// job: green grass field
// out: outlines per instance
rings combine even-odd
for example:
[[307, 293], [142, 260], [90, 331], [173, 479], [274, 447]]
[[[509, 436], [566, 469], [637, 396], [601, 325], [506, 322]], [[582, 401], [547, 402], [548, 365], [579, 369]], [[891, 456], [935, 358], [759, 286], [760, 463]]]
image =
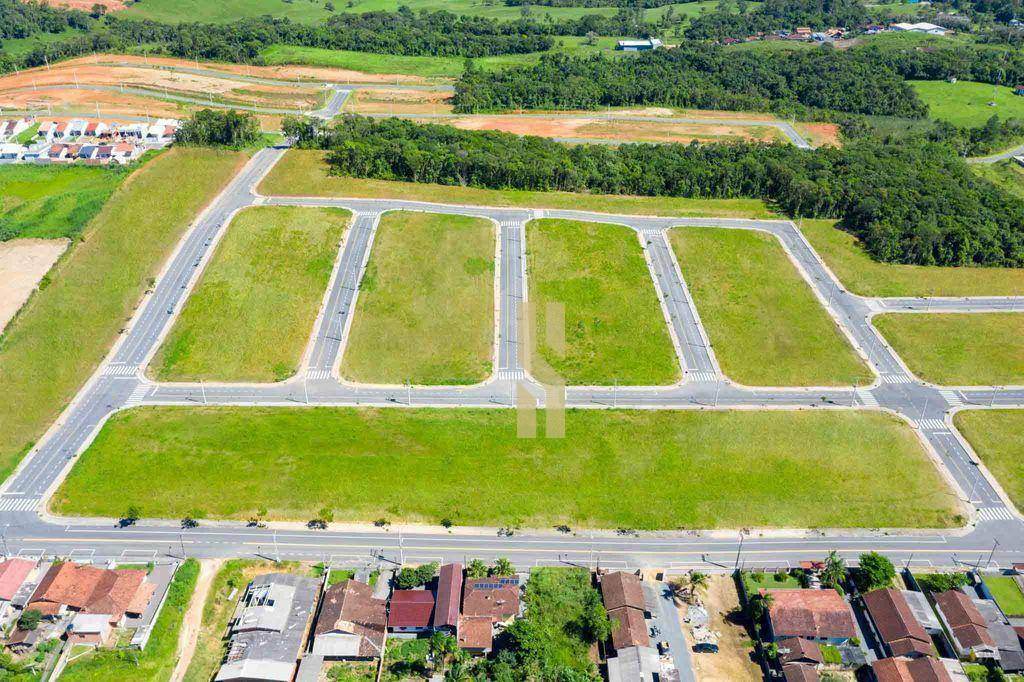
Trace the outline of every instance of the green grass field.
[[126, 180], [84, 232], [84, 242], [74, 246], [49, 274], [50, 285], [34, 294], [0, 339], [0, 395], [7, 396], [0, 404], [0, 479], [6, 478], [21, 457], [52, 422], [104, 357], [143, 293], [195, 216], [225, 185], [246, 157], [240, 153], [181, 148], [172, 150], [153, 159]]
[[171, 583], [167, 597], [155, 624], [149, 641], [145, 649], [133, 656], [110, 650], [99, 650], [70, 663], [61, 674], [60, 679], [75, 682], [105, 682], [111, 680], [122, 682], [146, 682], [169, 679], [176, 663], [179, 631], [188, 605], [194, 591], [199, 571], [199, 561], [190, 558], [180, 566]]
[[[918, 95], [929, 107], [929, 114], [931, 118], [947, 121], [956, 125], [974, 127], [984, 125], [994, 114], [1005, 120], [1011, 118], [1024, 119], [1024, 97], [1015, 96], [1011, 88], [967, 81], [952, 83], [944, 81], [909, 81]], [[989, 102], [995, 102], [995, 106], [990, 106]]]
[[1024, 200], [1024, 168], [1013, 159], [992, 164], [974, 164], [970, 167], [977, 174], [995, 184], [1009, 193]]
[[1024, 509], [1024, 410], [963, 410], [954, 415], [954, 423], [999, 482], [1019, 510]]
[[437, 185], [433, 184], [371, 180], [329, 175], [323, 152], [312, 150], [292, 150], [277, 164], [260, 187], [262, 194], [273, 195], [383, 198], [508, 207], [559, 208], [646, 215], [763, 218], [776, 217], [761, 200], [748, 199], [706, 200], [664, 197], [646, 197], [580, 194], [564, 192], [540, 192], [516, 190], [495, 190]]
[[958, 386], [971, 385], [1018, 385], [1024, 383], [1024, 346], [1020, 345], [1024, 332], [1024, 314], [1010, 313], [945, 314], [887, 314], [874, 317], [873, 322], [913, 372], [926, 381], [942, 385]]
[[958, 522], [956, 502], [913, 432], [902, 421], [881, 412], [827, 411], [635, 411], [571, 410], [566, 413], [566, 439], [524, 439], [517, 437], [516, 411], [499, 409], [197, 408], [139, 408], [113, 415], [53, 498], [53, 509], [64, 514], [120, 516], [129, 505], [138, 505], [144, 515], [177, 518], [198, 510], [206, 517], [246, 519], [264, 505], [271, 519], [309, 520], [326, 506], [337, 520], [439, 521], [447, 517], [461, 525], [585, 526], [611, 528], [734, 528], [744, 526], [821, 527], [947, 526]]
[[[223, 23], [268, 14], [301, 22], [313, 22], [322, 20], [332, 15], [325, 7], [327, 0], [222, 0], [218, 2], [203, 0], [146, 0], [133, 5], [119, 14], [127, 18], [141, 18], [174, 23], [185, 21]], [[355, 0], [350, 4], [343, 0], [333, 2], [337, 12], [395, 11], [402, 5], [417, 11], [424, 9], [435, 10], [443, 9], [454, 13], [489, 17], [497, 19], [514, 20], [523, 16], [523, 8], [489, 0]], [[615, 7], [553, 7], [531, 6], [528, 10], [529, 15], [535, 18], [551, 17], [555, 19], [576, 18], [590, 14], [610, 15], [615, 13]], [[692, 4], [714, 6], [713, 2], [681, 3], [672, 5], [677, 15], [689, 15], [697, 13]], [[646, 11], [648, 18], [655, 19], [665, 12], [666, 7]]]
[[1008, 617], [1024, 617], [1024, 594], [1012, 576], [997, 576], [985, 575], [982, 580], [992, 592], [996, 602]]
[[494, 338], [494, 261], [496, 236], [492, 222], [478, 218], [407, 212], [387, 213], [381, 220], [361, 288], [347, 346], [342, 360], [341, 375], [365, 383], [438, 385], [471, 384], [485, 380], [491, 373]]
[[854, 236], [835, 227], [835, 220], [803, 220], [802, 231], [814, 248], [845, 286], [853, 293], [865, 296], [1005, 296], [1024, 295], [1024, 269], [1018, 268], [947, 267], [892, 264], [874, 260], [858, 243]]
[[[537, 379], [551, 384], [559, 380], [575, 385], [662, 385], [678, 382], [681, 372], [664, 317], [637, 235], [632, 229], [615, 225], [557, 220], [534, 220], [527, 225], [527, 269], [529, 298], [535, 317], [531, 371]], [[552, 304], [564, 305], [564, 329], [556, 332], [564, 336], [564, 353], [557, 348], [560, 341], [547, 336], [548, 308]]]
[[161, 381], [242, 381], [259, 382], [280, 381], [294, 375], [310, 337], [350, 216], [347, 211], [327, 208], [267, 207], [248, 208], [236, 216], [172, 329], [153, 360], [154, 376]]
[[59, 33], [38, 33], [27, 38], [0, 40], [0, 48], [11, 57], [17, 58], [29, 53], [38, 48], [73, 38], [84, 34], [84, 30], [68, 29]]
[[85, 225], [97, 214], [127, 174], [121, 167], [105, 168], [81, 166], [83, 165], [0, 165], [0, 240], [19, 238], [73, 238], [80, 234]]
[[675, 228], [669, 234], [671, 243], [724, 373], [741, 384], [780, 386], [828, 386], [870, 382], [874, 378], [788, 258], [779, 242], [772, 236], [759, 232], [718, 228]]
[[[428, 78], [458, 78], [465, 69], [466, 59], [461, 57], [417, 56], [394, 55], [277, 44], [266, 47], [260, 54], [267, 65], [294, 64], [331, 67], [374, 74], [398, 74]], [[627, 53], [613, 51], [617, 37], [598, 37], [593, 45], [588, 44], [586, 38], [568, 36], [558, 38], [550, 53], [581, 55], [602, 52], [611, 56], [621, 56]], [[475, 58], [473, 62], [480, 68], [490, 70], [536, 63], [545, 52]]]

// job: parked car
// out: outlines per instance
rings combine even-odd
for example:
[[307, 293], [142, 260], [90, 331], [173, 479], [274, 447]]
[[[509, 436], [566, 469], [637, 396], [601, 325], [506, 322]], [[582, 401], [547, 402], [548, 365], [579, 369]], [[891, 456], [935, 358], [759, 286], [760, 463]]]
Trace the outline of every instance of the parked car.
[[718, 644], [711, 642], [701, 642], [696, 644], [693, 648], [694, 652], [699, 653], [718, 653], [719, 649]]
[[670, 645], [668, 641], [660, 641], [657, 646], [659, 653], [663, 655], [669, 653], [670, 649]]

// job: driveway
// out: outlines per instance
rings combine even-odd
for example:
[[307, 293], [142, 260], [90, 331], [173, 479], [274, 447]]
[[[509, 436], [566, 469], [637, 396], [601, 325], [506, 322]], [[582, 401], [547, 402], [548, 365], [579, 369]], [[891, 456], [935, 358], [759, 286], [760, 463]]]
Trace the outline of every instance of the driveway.
[[648, 605], [652, 607], [650, 624], [659, 628], [660, 634], [653, 639], [652, 644], [656, 646], [657, 642], [665, 641], [669, 643], [672, 657], [678, 672], [680, 682], [696, 682], [690, 652], [681, 625], [678, 611], [667, 583], [656, 581], [644, 581], [644, 587]]

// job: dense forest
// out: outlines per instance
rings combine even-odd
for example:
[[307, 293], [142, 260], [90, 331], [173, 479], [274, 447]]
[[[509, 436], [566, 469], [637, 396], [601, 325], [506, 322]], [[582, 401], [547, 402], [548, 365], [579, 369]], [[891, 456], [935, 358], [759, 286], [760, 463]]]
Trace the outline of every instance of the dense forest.
[[591, 109], [603, 106], [624, 106], [645, 104], [714, 109], [775, 111], [800, 115], [810, 108], [855, 113], [921, 118], [927, 111], [914, 92], [888, 65], [875, 63], [849, 51], [821, 50], [768, 54], [731, 50], [714, 44], [687, 42], [673, 49], [645, 53], [626, 60], [598, 56], [576, 57], [548, 54], [536, 65], [493, 72], [469, 68], [456, 86], [454, 102], [457, 112], [473, 112], [521, 108], [536, 109]]
[[725, 38], [740, 38], [758, 33], [766, 33], [781, 30], [791, 30], [799, 25], [819, 30], [834, 27], [858, 27], [869, 23], [870, 18], [863, 4], [858, 0], [825, 0], [821, 2], [809, 3], [803, 0], [768, 0], [752, 11], [747, 11], [745, 0], [740, 0], [734, 8], [725, 3], [720, 4], [716, 10], [694, 18], [684, 34], [689, 39], [702, 40], [706, 39], [721, 40]]
[[466, 131], [447, 126], [417, 124], [403, 120], [347, 116], [327, 131], [308, 120], [288, 119], [285, 130], [300, 146], [328, 149], [332, 173], [361, 177], [494, 188], [709, 198], [755, 197], [767, 200], [792, 216], [841, 217], [843, 227], [859, 237], [873, 256], [884, 261], [922, 264], [1024, 266], [1024, 204], [976, 175], [944, 145], [935, 143], [889, 145], [874, 141], [856, 142], [841, 149], [830, 147], [809, 151], [781, 144], [685, 145], [678, 144], [566, 145], [548, 139], [485, 131]]
[[19, 0], [0, 0], [0, 39], [23, 38], [40, 33], [60, 33], [70, 28], [85, 29], [90, 25], [90, 18], [86, 13], [79, 11], [70, 11], [52, 7], [40, 1], [23, 2]]
[[215, 146], [239, 149], [251, 146], [263, 138], [257, 118], [251, 114], [232, 111], [218, 111], [204, 109], [194, 113], [191, 118], [182, 123], [176, 134], [176, 143], [187, 146]]

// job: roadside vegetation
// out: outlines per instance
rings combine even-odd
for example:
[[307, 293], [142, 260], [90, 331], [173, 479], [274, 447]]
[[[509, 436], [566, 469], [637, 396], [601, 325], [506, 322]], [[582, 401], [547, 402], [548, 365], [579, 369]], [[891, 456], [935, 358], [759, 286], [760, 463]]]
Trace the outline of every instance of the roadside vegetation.
[[[370, 522], [378, 519], [436, 523], [447, 518], [460, 525], [549, 527], [557, 524], [607, 528], [863, 527], [939, 527], [960, 524], [956, 501], [912, 431], [900, 419], [874, 411], [568, 411], [565, 439], [522, 439], [517, 436], [515, 411], [502, 409], [218, 408], [151, 407], [116, 413], [81, 458], [53, 499], [53, 509], [61, 514], [119, 516], [127, 505], [137, 505], [143, 517], [249, 518], [265, 505], [268, 519], [308, 520], [329, 509], [337, 520]], [[336, 472], [344, 472], [345, 485], [338, 486]]]
[[105, 355], [144, 292], [193, 219], [234, 174], [245, 159], [244, 154], [197, 149], [175, 149], [153, 159], [127, 179], [83, 232], [83, 240], [49, 272], [49, 285], [34, 294], [0, 339], [0, 394], [8, 397], [0, 403], [0, 479], [5, 477], [53, 421]]
[[295, 374], [310, 336], [351, 214], [347, 211], [329, 208], [257, 206], [237, 213], [207, 268], [153, 361], [155, 377], [162, 381], [281, 381]]
[[1006, 492], [1018, 510], [1024, 510], [1024, 410], [963, 410], [954, 415], [954, 423]]
[[490, 221], [478, 218], [402, 211], [384, 214], [379, 225], [368, 265], [361, 284], [358, 302], [340, 372], [347, 379], [366, 383], [440, 385], [479, 383], [491, 373], [494, 338], [494, 307], [495, 229]]
[[762, 201], [753, 199], [692, 199], [673, 197], [649, 197], [513, 190], [495, 190], [421, 183], [363, 179], [331, 174], [323, 152], [314, 150], [290, 150], [272, 170], [258, 190], [267, 195], [385, 198], [504, 207], [559, 208], [630, 214], [676, 216], [765, 218], [776, 217]]
[[1024, 384], [1024, 350], [1020, 344], [1024, 334], [1024, 313], [972, 313], [968, 314], [934, 313], [895, 313], [875, 316], [873, 323], [917, 376], [935, 384], [952, 386]]
[[1024, 295], [1024, 268], [922, 266], [881, 262], [873, 259], [853, 235], [839, 228], [834, 220], [806, 220], [801, 221], [801, 230], [814, 248], [847, 289], [858, 295], [887, 297], [902, 296], [1007, 296]]
[[[257, 575], [267, 572], [294, 573], [304, 573], [304, 568], [297, 562], [277, 562], [262, 560], [230, 559], [223, 564], [211, 583], [204, 607], [195, 649], [183, 678], [184, 682], [208, 682], [214, 678], [226, 652], [227, 642], [224, 635], [238, 599], [248, 583]], [[228, 599], [234, 593], [235, 599]]]
[[[636, 231], [624, 226], [559, 220], [536, 220], [528, 223], [526, 232], [527, 272], [530, 308], [535, 320], [531, 342], [531, 371], [538, 380], [548, 383], [562, 382], [575, 385], [663, 385], [678, 381], [681, 371]], [[563, 306], [564, 325], [549, 323], [549, 316], [557, 313], [550, 306]], [[558, 336], [549, 339], [548, 330]]]
[[775, 237], [760, 232], [719, 228], [687, 228], [671, 229], [669, 238], [717, 357], [725, 374], [740, 384], [762, 386], [839, 386], [872, 382], [874, 376], [854, 350], [792, 263]]
[[0, 242], [17, 238], [75, 238], [80, 235], [84, 227], [100, 210], [115, 190], [127, 176], [127, 172], [119, 167], [101, 168], [84, 166], [19, 164], [15, 165], [0, 165]]
[[199, 574], [199, 561], [190, 558], [180, 566], [171, 582], [166, 600], [158, 617], [146, 648], [142, 651], [110, 650], [98, 650], [71, 663], [62, 672], [60, 679], [75, 682], [106, 682], [112, 680], [127, 682], [146, 682], [169, 679], [175, 665], [179, 631]]

